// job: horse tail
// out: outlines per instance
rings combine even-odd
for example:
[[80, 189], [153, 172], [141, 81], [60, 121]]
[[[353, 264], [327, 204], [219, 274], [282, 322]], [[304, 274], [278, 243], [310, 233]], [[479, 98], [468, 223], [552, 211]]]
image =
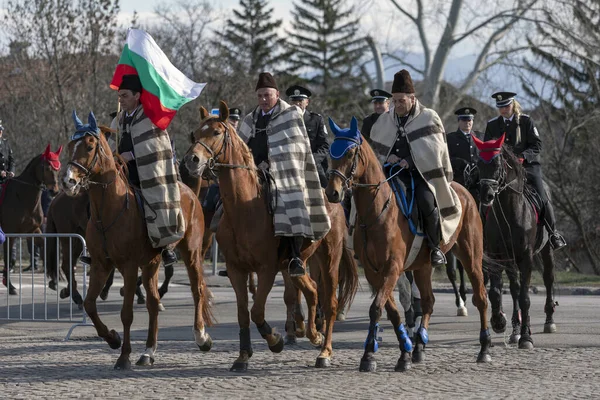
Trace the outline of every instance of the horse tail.
[[357, 291], [359, 283], [358, 274], [358, 265], [350, 249], [346, 245], [346, 238], [344, 238], [342, 245], [342, 255], [339, 266], [339, 276], [338, 280], [339, 284], [339, 288], [338, 309], [348, 310], [353, 301]]
[[495, 275], [500, 274], [506, 269], [513, 269], [517, 270], [518, 268], [514, 260], [504, 260], [500, 261], [493, 258], [484, 252], [482, 259], [482, 269], [484, 274], [493, 274]]
[[[45, 252], [45, 257], [44, 261], [46, 266], [46, 273], [47, 277], [53, 280], [58, 277], [60, 279], [57, 257], [57, 250], [56, 252], [58, 238], [50, 237], [46, 239], [46, 251], [41, 253], [44, 254]], [[58, 233], [56, 225], [54, 220], [52, 210], [52, 206], [48, 212], [45, 233]]]
[[213, 326], [216, 322], [212, 308], [211, 298], [212, 294], [208, 288], [204, 279], [202, 279], [202, 289], [201, 293], [202, 311], [202, 315], [205, 325], [209, 327]]

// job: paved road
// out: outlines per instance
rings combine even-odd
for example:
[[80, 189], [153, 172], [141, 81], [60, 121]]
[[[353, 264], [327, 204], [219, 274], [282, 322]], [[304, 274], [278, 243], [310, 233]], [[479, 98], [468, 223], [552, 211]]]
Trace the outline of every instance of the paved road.
[[[558, 398], [599, 398], [600, 385], [600, 316], [597, 312], [600, 298], [595, 296], [560, 296], [556, 317], [558, 334], [542, 334], [544, 296], [532, 295], [534, 350], [524, 351], [505, 345], [502, 335], [494, 335], [493, 362], [487, 365], [475, 364], [478, 348], [478, 316], [469, 301], [469, 317], [455, 317], [453, 295], [437, 294], [425, 362], [402, 374], [392, 371], [400, 352], [391, 325], [384, 319], [383, 341], [377, 354], [378, 372], [372, 374], [358, 373], [358, 367], [368, 324], [367, 311], [371, 300], [368, 288], [364, 284], [345, 322], [336, 324], [334, 336], [334, 356], [330, 370], [318, 370], [313, 367], [318, 352], [303, 338], [296, 347], [289, 347], [279, 354], [271, 354], [253, 326], [252, 330], [254, 351], [249, 372], [242, 374], [229, 373], [229, 367], [237, 355], [238, 341], [235, 300], [232, 290], [226, 287], [213, 287], [218, 325], [208, 329], [214, 340], [213, 350], [206, 354], [199, 352], [194, 343], [191, 330], [192, 304], [189, 288], [181, 284], [172, 286], [164, 301], [167, 310], [160, 314], [159, 351], [153, 368], [119, 372], [111, 369], [119, 354], [95, 337], [95, 329], [88, 327], [77, 327], [70, 342], [61, 342], [71, 322], [38, 322], [0, 321], [0, 391], [2, 398], [34, 399], [63, 397], [76, 398], [278, 398], [336, 399], [341, 398], [395, 398], [411, 394], [420, 398]], [[133, 363], [144, 349], [147, 319], [144, 306], [136, 305], [133, 329]], [[100, 302], [99, 311], [109, 327], [122, 332], [119, 314], [120, 298], [117, 290], [113, 290], [106, 302]], [[270, 324], [282, 331], [284, 323], [283, 287], [276, 286], [270, 296], [267, 312]], [[3, 287], [0, 291], [0, 319], [6, 310], [6, 292]], [[31, 289], [24, 287], [22, 302], [27, 305], [31, 300]], [[68, 306], [63, 302], [60, 315], [67, 316]], [[31, 314], [29, 305], [22, 310], [26, 317]], [[505, 296], [505, 308], [509, 309], [509, 297]], [[11, 312], [17, 309], [11, 296]], [[36, 305], [36, 317], [44, 310]], [[218, 284], [218, 280], [227, 278], [211, 278], [211, 283]], [[175, 281], [184, 282], [179, 272]], [[34, 299], [43, 292], [36, 289]], [[121, 281], [115, 280], [116, 289]]]

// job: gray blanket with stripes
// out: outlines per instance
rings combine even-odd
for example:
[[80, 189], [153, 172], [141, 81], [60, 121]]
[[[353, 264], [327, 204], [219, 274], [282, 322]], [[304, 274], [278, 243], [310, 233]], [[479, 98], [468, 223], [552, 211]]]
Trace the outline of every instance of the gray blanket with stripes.
[[443, 242], [447, 243], [456, 230], [460, 221], [462, 210], [460, 201], [456, 193], [450, 186], [453, 176], [444, 129], [441, 121], [436, 112], [422, 105], [417, 99], [413, 114], [409, 116], [404, 128], [398, 126], [393, 107], [387, 112], [382, 114], [374, 125], [371, 131], [372, 146], [379, 160], [383, 164], [387, 159], [399, 134], [405, 133], [409, 142], [411, 154], [417, 169], [427, 183], [435, 197], [440, 214]]
[[[180, 193], [177, 178], [177, 172], [173, 162], [172, 150], [168, 133], [154, 126], [140, 106], [135, 114], [132, 123], [126, 127], [131, 133], [134, 147], [135, 159], [139, 175], [141, 192], [144, 199], [144, 209], [148, 235], [154, 248], [160, 248], [182, 239], [186, 228], [184, 218], [180, 206]], [[125, 113], [121, 112], [116, 118], [119, 122], [118, 127], [121, 132]]]
[[[302, 115], [298, 107], [289, 105], [284, 100], [279, 100], [267, 127], [270, 171], [275, 181], [277, 188], [276, 208], [273, 216], [275, 236], [301, 236], [315, 240], [323, 238], [330, 229], [331, 225], [325, 205], [324, 198], [310, 144]], [[245, 117], [239, 129], [239, 135], [246, 144], [255, 134], [256, 121], [261, 110], [259, 107]]]

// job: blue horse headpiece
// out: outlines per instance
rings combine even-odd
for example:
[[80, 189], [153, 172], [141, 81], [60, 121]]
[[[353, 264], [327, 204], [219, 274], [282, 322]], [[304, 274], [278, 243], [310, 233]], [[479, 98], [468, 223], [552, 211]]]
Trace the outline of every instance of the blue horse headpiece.
[[335, 137], [333, 142], [330, 147], [330, 156], [334, 159], [339, 159], [343, 157], [349, 149], [358, 146], [362, 143], [362, 138], [358, 126], [358, 120], [353, 116], [351, 121], [350, 128], [340, 129], [330, 117], [329, 122], [330, 128], [334, 134]]
[[73, 110], [72, 116], [75, 126], [76, 132], [72, 135], [71, 140], [76, 140], [86, 135], [91, 135], [98, 138], [100, 133], [100, 129], [98, 128], [96, 119], [92, 111], [88, 116], [88, 124], [84, 125], [78, 117], [75, 110]]

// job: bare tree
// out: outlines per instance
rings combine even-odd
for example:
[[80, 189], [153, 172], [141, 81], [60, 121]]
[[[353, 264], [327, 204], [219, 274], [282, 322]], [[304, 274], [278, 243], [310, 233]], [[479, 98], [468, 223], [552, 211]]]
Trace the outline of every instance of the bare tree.
[[[418, 35], [419, 50], [423, 53], [422, 66], [409, 62], [406, 57], [394, 51], [388, 51], [385, 55], [416, 71], [422, 76], [424, 92], [420, 94], [420, 101], [435, 109], [439, 106], [439, 95], [445, 69], [451, 52], [461, 46], [466, 46], [466, 42], [477, 42], [477, 52], [474, 64], [459, 88], [459, 94], [465, 94], [474, 85], [482, 72], [497, 64], [510, 55], [514, 56], [515, 52], [524, 50], [528, 47], [517, 41], [502, 40], [522, 21], [526, 22], [535, 19], [536, 8], [542, 0], [514, 0], [506, 3], [478, 2], [459, 0], [446, 1], [432, 0], [417, 0], [407, 1], [389, 0], [394, 8], [399, 12], [401, 17], [415, 27]], [[443, 118], [453, 111], [463, 98], [459, 96], [444, 110], [438, 110]], [[430, 37], [436, 30], [442, 32], [434, 38]], [[410, 40], [416, 40], [413, 35]], [[403, 44], [409, 43], [403, 40]], [[409, 32], [408, 28], [403, 31]]]

